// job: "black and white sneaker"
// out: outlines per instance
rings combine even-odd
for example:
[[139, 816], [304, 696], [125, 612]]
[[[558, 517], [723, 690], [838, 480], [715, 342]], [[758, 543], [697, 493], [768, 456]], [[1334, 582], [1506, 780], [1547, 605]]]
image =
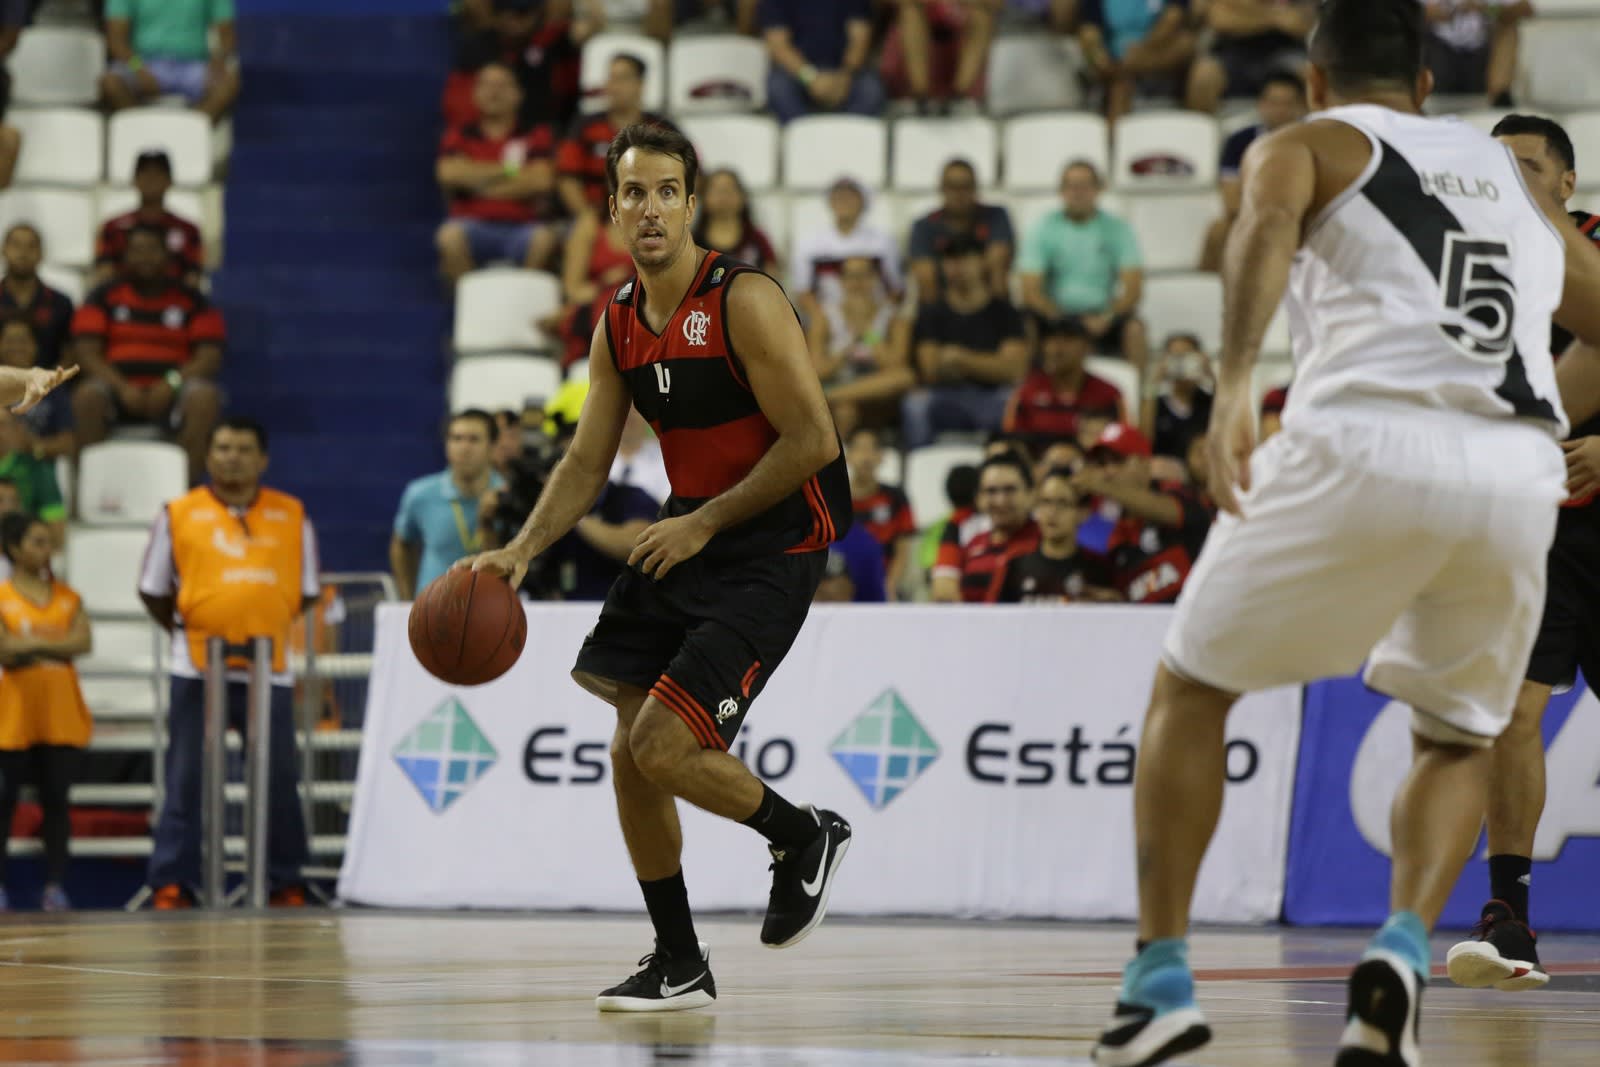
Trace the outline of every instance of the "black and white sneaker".
[[1153, 1008], [1118, 1001], [1113, 1018], [1101, 1035], [1092, 1053], [1096, 1067], [1151, 1067], [1204, 1046], [1210, 1041], [1211, 1031], [1199, 1009], [1192, 1005], [1159, 1013]]
[[851, 825], [836, 813], [807, 806], [823, 830], [814, 842], [800, 850], [771, 848], [773, 881], [768, 908], [761, 933], [761, 942], [771, 948], [787, 948], [803, 940], [824, 918], [835, 874], [849, 846], [852, 835]]
[[657, 943], [656, 951], [640, 959], [641, 970], [621, 983], [602, 992], [596, 999], [596, 1008], [603, 1012], [661, 1012], [686, 1010], [710, 1005], [716, 998], [716, 987], [709, 965], [709, 948], [704, 942], [699, 942], [699, 958], [681, 961], [673, 958]]
[[1341, 1039], [1335, 1067], [1419, 1067], [1421, 1062], [1418, 1038], [1420, 1003], [1424, 983], [1408, 963], [1393, 952], [1371, 952], [1356, 968], [1349, 979], [1349, 1005], [1347, 1009], [1347, 1025]]
[[1470, 939], [1453, 946], [1447, 954], [1447, 971], [1452, 983], [1469, 988], [1495, 988], [1502, 991], [1524, 991], [1542, 988], [1551, 980], [1538, 958], [1535, 933], [1524, 923], [1515, 919], [1509, 906], [1499, 900], [1487, 902]]

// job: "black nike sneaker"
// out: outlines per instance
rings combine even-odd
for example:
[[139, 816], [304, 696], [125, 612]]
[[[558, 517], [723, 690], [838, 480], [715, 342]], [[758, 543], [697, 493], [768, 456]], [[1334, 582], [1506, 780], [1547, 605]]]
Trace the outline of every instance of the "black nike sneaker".
[[1421, 1059], [1418, 1041], [1421, 997], [1424, 987], [1423, 979], [1400, 956], [1384, 951], [1372, 951], [1353, 971], [1348, 984], [1347, 1025], [1341, 1039], [1335, 1067], [1419, 1067]]
[[686, 1010], [710, 1005], [716, 998], [716, 987], [709, 965], [709, 948], [701, 941], [698, 958], [683, 960], [672, 958], [658, 942], [656, 951], [640, 959], [641, 970], [621, 983], [602, 992], [596, 999], [596, 1008], [603, 1012], [661, 1012]]
[[1549, 975], [1539, 962], [1536, 946], [1536, 935], [1526, 924], [1514, 918], [1511, 907], [1495, 899], [1484, 906], [1480, 921], [1474, 928], [1470, 939], [1457, 944], [1447, 954], [1447, 972], [1453, 983], [1468, 988], [1493, 987], [1502, 991], [1523, 991], [1543, 988], [1549, 981]]
[[787, 948], [803, 940], [823, 919], [835, 874], [849, 846], [852, 835], [851, 825], [836, 813], [807, 806], [817, 820], [822, 832], [810, 845], [797, 849], [771, 848], [773, 881], [768, 908], [761, 933], [761, 942], [771, 948]]

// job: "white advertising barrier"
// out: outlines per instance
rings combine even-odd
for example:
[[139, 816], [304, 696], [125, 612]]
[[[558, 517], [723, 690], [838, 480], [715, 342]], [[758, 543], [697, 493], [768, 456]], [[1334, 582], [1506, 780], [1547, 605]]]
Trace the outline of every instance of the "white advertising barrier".
[[[855, 838], [830, 905], [839, 913], [1132, 918], [1136, 904], [1131, 781], [1137, 738], [1169, 609], [1155, 608], [828, 607], [818, 607], [750, 714], [734, 751], [787, 798], [836, 809], [854, 824]], [[351, 902], [379, 906], [639, 910], [642, 905], [616, 821], [607, 760], [614, 712], [571, 682], [568, 671], [599, 606], [591, 605], [530, 605], [527, 648], [512, 672], [487, 686], [456, 691], [426, 674], [409, 651], [405, 604], [379, 607], [374, 668], [340, 895]], [[1221, 825], [1201, 875], [1195, 914], [1202, 920], [1250, 922], [1277, 919], [1284, 890], [1286, 843], [1300, 723], [1300, 691], [1280, 690], [1246, 698], [1229, 722], [1229, 784]], [[764, 842], [756, 833], [683, 804], [684, 866], [692, 902], [700, 909], [764, 909], [770, 884]]]

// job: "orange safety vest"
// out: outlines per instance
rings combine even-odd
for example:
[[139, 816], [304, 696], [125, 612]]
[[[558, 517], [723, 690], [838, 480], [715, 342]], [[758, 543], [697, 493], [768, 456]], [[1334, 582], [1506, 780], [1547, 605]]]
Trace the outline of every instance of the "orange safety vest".
[[[274, 644], [274, 672], [286, 671], [290, 632], [303, 600], [302, 580], [304, 507], [298, 498], [262, 487], [243, 515], [233, 513], [208, 487], [200, 487], [167, 504], [174, 568], [179, 584], [176, 600], [177, 615], [188, 642], [191, 659], [198, 669], [205, 670], [207, 639], [219, 635], [231, 644], [243, 644], [256, 635], [272, 637]], [[229, 665], [247, 666], [247, 660], [230, 658]]]
[[[80, 688], [75, 668], [68, 662], [42, 661], [23, 667], [5, 669], [0, 675], [0, 750], [17, 751], [40, 745], [87, 747], [92, 731], [91, 717]], [[82, 606], [78, 594], [61, 582], [54, 582], [48, 602], [42, 605], [25, 597], [10, 581], [0, 584], [0, 620], [7, 631], [20, 635], [32, 634], [52, 638], [67, 636]]]

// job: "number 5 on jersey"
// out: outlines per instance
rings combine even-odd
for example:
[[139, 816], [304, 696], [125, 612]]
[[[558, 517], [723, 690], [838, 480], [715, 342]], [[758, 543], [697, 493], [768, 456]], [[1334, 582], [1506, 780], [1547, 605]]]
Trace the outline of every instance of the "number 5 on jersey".
[[664, 396], [670, 394], [671, 384], [670, 368], [661, 363], [654, 363], [653, 367], [658, 386], [659, 393]]

